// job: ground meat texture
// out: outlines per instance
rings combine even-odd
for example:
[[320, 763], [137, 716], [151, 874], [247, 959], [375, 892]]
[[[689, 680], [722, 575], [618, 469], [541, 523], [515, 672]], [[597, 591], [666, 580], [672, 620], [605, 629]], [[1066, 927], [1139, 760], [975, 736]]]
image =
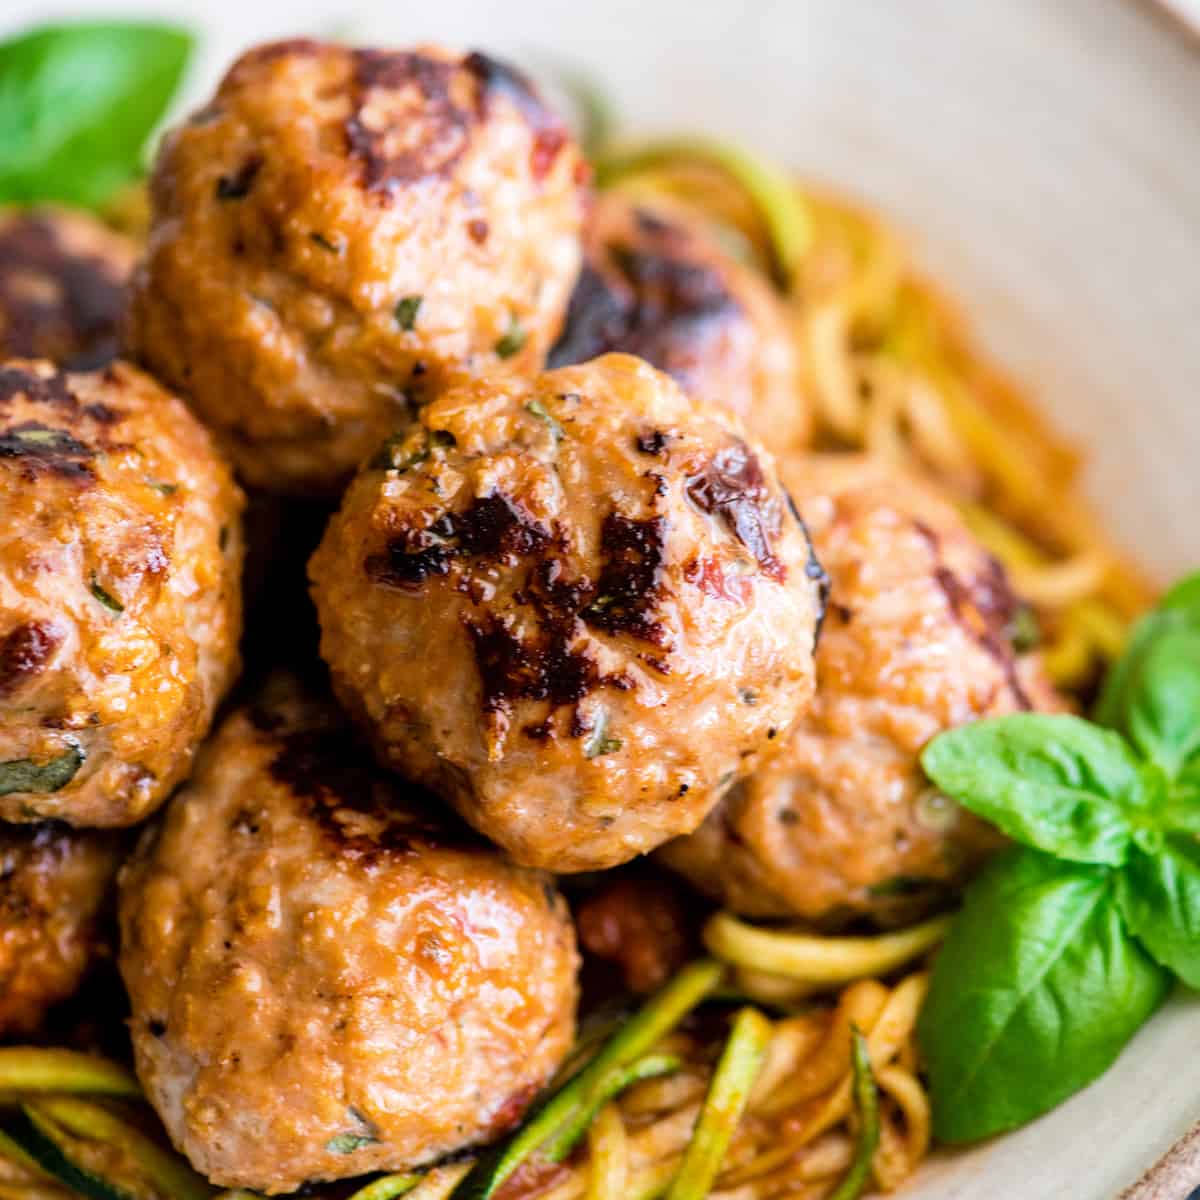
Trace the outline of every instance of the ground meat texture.
[[969, 535], [956, 511], [926, 485], [870, 459], [829, 455], [793, 459], [782, 470], [833, 584], [817, 657], [817, 692], [812, 708], [799, 722], [779, 757], [734, 789], [696, 834], [665, 846], [660, 857], [717, 900], [746, 916], [803, 918], [835, 925], [863, 915], [893, 924], [945, 900], [998, 844], [996, 832], [933, 790], [920, 770], [918, 754], [938, 732], [984, 717], [1031, 708], [1061, 707], [1035, 658], [1015, 656], [1010, 639], [1018, 605], [999, 566]]
[[38, 1029], [49, 1007], [73, 994], [92, 961], [111, 952], [103, 918], [119, 862], [119, 843], [112, 834], [75, 831], [55, 821], [33, 826], [0, 825], [0, 1035], [28, 1034]]
[[585, 168], [562, 123], [518, 72], [480, 54], [462, 55], [434, 47], [390, 53], [297, 40], [253, 49], [233, 66], [210, 103], [166, 138], [152, 179], [154, 214], [147, 257], [135, 280], [128, 334], [134, 354], [185, 395], [226, 442], [241, 474], [253, 485], [291, 493], [338, 489], [373, 446], [450, 370], [535, 369], [557, 334], [579, 266]]
[[694, 406], [669, 378], [632, 356], [611, 355], [529, 380], [507, 377], [464, 383], [424, 408], [414, 426], [387, 445], [353, 484], [309, 567], [322, 630], [322, 650], [342, 699], [372, 736], [383, 760], [448, 797], [471, 823], [525, 864], [569, 872], [611, 867], [697, 826], [725, 788], [751, 770], [807, 705], [813, 685], [812, 649], [820, 599], [820, 575], [804, 532], [774, 478], [774, 462], [722, 411]]
[[650, 202], [614, 191], [598, 197], [585, 234], [585, 264], [571, 300], [564, 332], [550, 354], [551, 367], [581, 362], [610, 350], [636, 354], [673, 376], [691, 396], [726, 408], [742, 418], [750, 432], [774, 453], [784, 453], [808, 442], [812, 414], [801, 390], [793, 338], [780, 303], [765, 280], [727, 254], [703, 219], [680, 203], [657, 198]]
[[175, 1144], [214, 1183], [269, 1193], [292, 1192], [304, 1183], [406, 1168], [501, 1134], [514, 1124], [559, 1064], [573, 1039], [578, 960], [570, 916], [547, 876], [511, 865], [428, 796], [378, 770], [325, 706], [288, 696], [233, 714], [202, 753], [194, 779], [172, 800], [160, 830], [149, 834], [121, 878], [121, 969], [132, 1003], [131, 1029], [139, 1078]]
[[10, 357], [45, 358], [79, 371], [107, 364], [115, 355], [127, 284], [137, 253], [136, 243], [86, 214], [55, 209], [29, 210], [0, 210], [0, 360]]
[[207, 434], [182, 403], [136, 369], [119, 362], [92, 374], [65, 374], [47, 363], [15, 360], [0, 366], [0, 652], [0, 820], [26, 822], [56, 817], [77, 826], [130, 825], [147, 815], [187, 773], [193, 752], [236, 671], [240, 623], [241, 495]]

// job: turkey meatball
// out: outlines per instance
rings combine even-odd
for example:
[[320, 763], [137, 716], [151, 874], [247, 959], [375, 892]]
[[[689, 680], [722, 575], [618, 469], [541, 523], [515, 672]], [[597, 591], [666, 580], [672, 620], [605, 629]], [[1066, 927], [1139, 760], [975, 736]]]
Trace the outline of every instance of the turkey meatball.
[[37, 1029], [49, 1007], [73, 994], [94, 958], [109, 951], [102, 918], [119, 863], [119, 843], [112, 834], [75, 831], [55, 821], [33, 826], [0, 825], [0, 1035], [27, 1034]]
[[451, 370], [538, 367], [558, 331], [579, 266], [584, 166], [562, 123], [519, 73], [479, 53], [460, 55], [433, 46], [392, 53], [300, 40], [259, 47], [235, 62], [211, 102], [165, 140], [152, 181], [154, 213], [147, 257], [135, 280], [128, 337], [136, 355], [185, 396], [226, 441], [239, 470], [251, 484], [291, 493], [336, 489], [428, 386]]
[[693, 398], [710, 401], [737, 414], [769, 450], [780, 454], [808, 441], [811, 413], [801, 394], [794, 342], [779, 302], [763, 278], [733, 259], [720, 245], [702, 219], [679, 202], [633, 200], [617, 191], [599, 196], [585, 236], [585, 264], [570, 302], [564, 332], [550, 354], [550, 366], [575, 364], [612, 350], [636, 354], [673, 376]]
[[52, 209], [28, 211], [0, 209], [0, 361], [7, 357], [46, 358], [78, 371], [104, 365], [116, 355], [118, 328], [124, 307], [125, 289], [137, 255], [137, 244], [86, 214]]
[[201, 1172], [222, 1186], [288, 1193], [304, 1183], [409, 1167], [504, 1133], [558, 1066], [572, 1041], [578, 960], [568, 911], [546, 876], [511, 865], [443, 809], [430, 809], [423, 793], [375, 769], [328, 708], [298, 696], [286, 696], [233, 714], [202, 753], [195, 777], [171, 802], [160, 832], [149, 834], [121, 878], [121, 969], [132, 1003], [131, 1027], [138, 1075], [174, 1142]]
[[1004, 712], [1060, 706], [1034, 658], [1020, 659], [1011, 646], [1012, 622], [1020, 609], [1001, 568], [971, 537], [955, 510], [925, 484], [861, 457], [817, 456], [793, 460], [783, 471], [831, 579], [830, 604], [817, 654], [817, 696], [778, 757], [732, 791], [696, 834], [665, 846], [661, 857], [705, 892], [739, 913], [763, 917], [796, 917], [833, 924], [864, 915], [889, 923], [916, 915], [963, 883], [998, 842], [996, 832], [930, 787], [917, 759], [926, 741], [946, 729]]
[[522, 863], [568, 873], [617, 865], [697, 826], [725, 788], [751, 770], [809, 703], [821, 579], [804, 531], [774, 477], [774, 464], [724, 412], [692, 404], [672, 380], [632, 356], [612, 355], [525, 381], [516, 377], [464, 382], [425, 407], [415, 425], [391, 442], [354, 482], [310, 565], [326, 658], [342, 699], [371, 733], [383, 760], [451, 799], [465, 818]]
[[80, 827], [133, 824], [152, 810], [186, 774], [195, 747], [207, 730], [215, 705], [235, 675], [240, 624], [240, 493], [206, 433], [182, 403], [138, 370], [119, 362], [93, 374], [66, 374], [47, 363], [14, 360], [0, 367], [0, 643], [0, 818], [13, 822], [58, 818]]

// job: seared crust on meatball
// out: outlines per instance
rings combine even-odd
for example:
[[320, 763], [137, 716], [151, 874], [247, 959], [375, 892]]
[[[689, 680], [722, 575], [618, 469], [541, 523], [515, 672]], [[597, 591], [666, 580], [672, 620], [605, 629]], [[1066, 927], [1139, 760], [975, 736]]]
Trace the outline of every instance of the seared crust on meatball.
[[194, 779], [171, 801], [161, 832], [149, 835], [121, 879], [121, 970], [132, 1001], [131, 1027], [138, 1075], [176, 1145], [215, 1183], [272, 1193], [292, 1191], [305, 1182], [410, 1167], [505, 1132], [557, 1067], [572, 1041], [578, 960], [568, 911], [546, 876], [511, 865], [430, 798], [375, 768], [329, 708], [295, 697], [232, 714], [203, 753]]
[[513, 377], [467, 382], [434, 401], [354, 482], [310, 565], [326, 658], [341, 698], [369, 731], [383, 760], [449, 798], [470, 822], [523, 863], [568, 872], [611, 867], [697, 826], [726, 786], [749, 772], [808, 704], [821, 578], [804, 532], [774, 477], [774, 461], [747, 441], [736, 420], [713, 408], [693, 405], [671, 379], [631, 356], [609, 355], [588, 364], [545, 373], [533, 381]]
[[561, 122], [519, 73], [481, 54], [459, 55], [430, 45], [398, 53], [298, 41], [259, 47], [235, 63], [210, 103], [166, 139], [153, 178], [154, 217], [147, 257], [135, 280], [128, 337], [136, 356], [183, 393], [226, 441], [241, 474], [255, 486], [291, 492], [336, 488], [409, 409], [412, 400], [451, 369], [536, 368], [558, 331], [580, 260], [584, 167]]
[[672, 375], [692, 397], [719, 405], [741, 417], [750, 432], [775, 454], [795, 449], [809, 440], [811, 414], [801, 390], [793, 338], [780, 304], [762, 277], [736, 261], [723, 249], [701, 217], [683, 204], [659, 198], [649, 201], [612, 191], [598, 197], [585, 234], [585, 263], [569, 305], [565, 328], [548, 361], [552, 367], [576, 364], [613, 350], [634, 354]]
[[0, 642], [0, 818], [14, 822], [58, 818], [80, 827], [133, 824], [151, 811], [187, 773], [193, 752], [237, 669], [240, 625], [241, 495], [205, 431], [181, 402], [139, 371], [119, 361], [93, 374], [64, 374], [47, 363], [14, 361], [0, 366]]
[[101, 920], [119, 864], [120, 843], [113, 834], [75, 831], [56, 821], [33, 826], [0, 825], [0, 1035], [27, 1034], [38, 1028], [48, 1008], [73, 994], [93, 959], [109, 950]]
[[1035, 658], [1019, 659], [1012, 648], [1011, 627], [1019, 605], [1000, 566], [972, 539], [955, 510], [924, 484], [871, 459], [815, 455], [786, 463], [782, 473], [804, 516], [833, 588], [817, 658], [818, 692], [779, 757], [732, 791], [696, 834], [665, 846], [661, 857], [703, 890], [739, 913], [765, 917], [795, 916], [833, 924], [866, 914], [889, 924], [929, 907], [963, 882], [998, 843], [996, 832], [930, 787], [917, 758], [926, 741], [942, 731], [984, 717], [1030, 708], [1054, 709], [1060, 705]]
[[86, 214], [55, 209], [29, 210], [0, 210], [0, 360], [11, 357], [46, 358], [78, 371], [105, 365], [117, 354], [118, 331], [124, 308], [126, 286], [137, 255], [136, 243]]

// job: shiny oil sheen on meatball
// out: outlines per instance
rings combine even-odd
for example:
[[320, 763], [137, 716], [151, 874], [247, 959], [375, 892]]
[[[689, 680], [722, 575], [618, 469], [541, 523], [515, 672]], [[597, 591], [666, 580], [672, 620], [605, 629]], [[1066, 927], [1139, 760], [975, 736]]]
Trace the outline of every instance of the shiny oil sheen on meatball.
[[107, 951], [100, 922], [119, 864], [120, 842], [111, 834], [77, 831], [54, 821], [34, 826], [0, 825], [0, 1035], [27, 1034], [37, 1029], [50, 1006], [72, 995], [96, 955]]
[[747, 440], [737, 421], [714, 408], [692, 404], [671, 379], [632, 356], [610, 355], [582, 366], [550, 371], [531, 381], [512, 377], [468, 382], [423, 408], [417, 423], [390, 443], [352, 485], [309, 568], [322, 628], [322, 650], [343, 701], [371, 733], [382, 759], [449, 798], [467, 820], [523, 863], [565, 872], [611, 867], [697, 826], [726, 786], [749, 772], [806, 707], [812, 691], [812, 655], [822, 579], [806, 536], [774, 477], [774, 462]]
[[0, 210], [0, 361], [7, 357], [46, 358], [78, 371], [104, 365], [115, 357], [127, 283], [138, 251], [132, 240], [113, 231], [94, 218], [81, 213], [52, 209], [27, 211], [12, 209]]
[[299, 698], [235, 712], [203, 752], [194, 779], [170, 802], [161, 831], [150, 835], [121, 877], [121, 967], [132, 1003], [131, 1027], [138, 1075], [176, 1145], [215, 1183], [272, 1193], [292, 1191], [304, 1183], [412, 1166], [505, 1132], [557, 1067], [572, 1041], [578, 960], [569, 915], [546, 875], [512, 866], [428, 796], [376, 769], [328, 709]]
[[856, 457], [817, 456], [792, 460], [782, 470], [831, 579], [829, 608], [817, 656], [817, 696], [776, 759], [732, 791], [696, 834], [663, 849], [662, 858], [728, 907], [750, 916], [802, 918], [833, 923], [864, 914], [887, 921], [903, 919], [945, 898], [998, 845], [996, 832], [931, 788], [919, 767], [918, 754], [928, 740], [943, 730], [985, 717], [1024, 709], [1060, 707], [1035, 658], [1019, 658], [1012, 648], [1011, 627], [1019, 607], [1000, 566], [972, 539], [955, 510], [925, 485], [873, 461]]
[[392, 53], [298, 40], [259, 47], [235, 63], [210, 103], [166, 139], [153, 178], [154, 217], [147, 258], [135, 281], [129, 336], [136, 357], [185, 395], [227, 442], [239, 471], [256, 486], [291, 492], [336, 488], [407, 410], [412, 400], [447, 370], [538, 366], [558, 331], [579, 266], [585, 168], [562, 123], [519, 73], [479, 53], [461, 55], [431, 46]]
[[181, 402], [139, 371], [119, 361], [93, 374], [66, 374], [49, 364], [14, 360], [0, 366], [0, 735], [0, 819], [24, 822], [56, 817], [78, 826], [130, 825], [149, 813], [187, 773], [192, 755], [236, 669], [240, 619], [240, 493], [206, 432]]
[[701, 218], [678, 202], [634, 200], [616, 191], [598, 197], [585, 236], [585, 264], [571, 300], [563, 335], [550, 353], [551, 367], [579, 363], [611, 350], [635, 354], [672, 375], [690, 395], [728, 409], [742, 418], [750, 432], [775, 454], [795, 448], [809, 440], [811, 413], [801, 393], [793, 338], [778, 300], [763, 279], [731, 257], [720, 245]]

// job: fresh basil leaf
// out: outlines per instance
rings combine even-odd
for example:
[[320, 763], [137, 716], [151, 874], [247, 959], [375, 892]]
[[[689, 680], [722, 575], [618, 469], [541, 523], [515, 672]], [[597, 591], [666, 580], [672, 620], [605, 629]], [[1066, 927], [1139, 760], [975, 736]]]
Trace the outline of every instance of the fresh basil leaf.
[[1158, 962], [1172, 971], [1189, 986], [1200, 987], [1200, 844], [1188, 838], [1168, 838], [1158, 853], [1150, 855], [1136, 848], [1118, 878], [1117, 896], [1126, 925]]
[[995, 860], [967, 890], [964, 906], [934, 964], [930, 990], [917, 1025], [930, 1082], [935, 1136], [948, 1143], [972, 1141], [1014, 1128], [1052, 1108], [1107, 1070], [1129, 1039], [1159, 1005], [1169, 990], [1170, 977], [1124, 928], [1113, 893], [1112, 871], [1093, 865], [1063, 863], [1036, 851], [1015, 847]]
[[1125, 688], [1114, 716], [1116, 728], [1125, 734], [1147, 759], [1160, 765], [1172, 778], [1178, 775], [1188, 761], [1200, 754], [1200, 630], [1178, 625], [1169, 617], [1163, 617], [1133, 653], [1124, 680]]
[[1142, 788], [1140, 763], [1120, 736], [1076, 717], [1064, 715], [1018, 714], [979, 721], [944, 733], [930, 741], [920, 758], [925, 771], [939, 789], [1020, 842], [1073, 861], [1118, 865], [1125, 860], [1131, 829], [1131, 812], [1136, 808]]
[[[1094, 713], [1095, 720], [1134, 737], [1130, 718], [1139, 706], [1139, 699], [1147, 678], [1145, 661], [1149, 656], [1162, 663], [1154, 648], [1164, 639], [1200, 637], [1200, 571], [1182, 580], [1173, 587], [1154, 610], [1142, 618], [1132, 629], [1125, 652], [1110, 670]], [[1142, 735], [1147, 737], [1154, 728], [1153, 722], [1143, 726]], [[1154, 753], [1153, 743], [1148, 753]], [[1139, 741], [1139, 748], [1146, 749]]]
[[48, 794], [58, 791], [72, 780], [86, 757], [78, 747], [71, 747], [62, 754], [42, 764], [29, 759], [22, 759], [0, 762], [0, 796], [18, 793]]
[[1195, 626], [1200, 626], [1200, 571], [1196, 571], [1177, 582], [1159, 602], [1158, 610], [1185, 614], [1189, 622]]
[[140, 22], [84, 22], [37, 28], [0, 44], [0, 202], [29, 203], [56, 201], [87, 207], [97, 207], [142, 170], [145, 141], [164, 113], [179, 83], [192, 49], [192, 35], [172, 26]]

